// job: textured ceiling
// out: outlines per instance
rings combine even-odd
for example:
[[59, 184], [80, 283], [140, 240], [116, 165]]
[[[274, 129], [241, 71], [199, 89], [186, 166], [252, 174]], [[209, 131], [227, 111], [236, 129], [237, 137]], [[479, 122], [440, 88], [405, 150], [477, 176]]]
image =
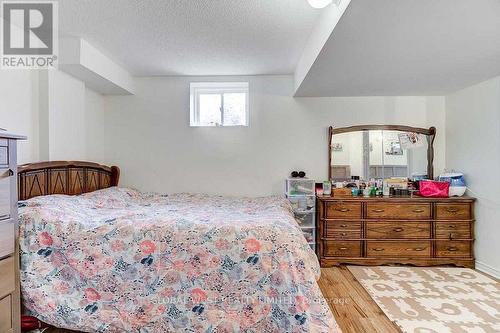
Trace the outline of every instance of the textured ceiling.
[[321, 11], [312, 9], [305, 0], [100, 0], [60, 0], [59, 5], [59, 27], [61, 36], [81, 37], [122, 65], [134, 75], [140, 76], [161, 75], [245, 75], [268, 74], [289, 74], [293, 73], [306, 41], [311, 32], [317, 17]]
[[296, 93], [297, 96], [430, 95], [440, 95], [452, 92], [495, 76], [500, 75], [500, 0], [352, 0], [343, 16]]

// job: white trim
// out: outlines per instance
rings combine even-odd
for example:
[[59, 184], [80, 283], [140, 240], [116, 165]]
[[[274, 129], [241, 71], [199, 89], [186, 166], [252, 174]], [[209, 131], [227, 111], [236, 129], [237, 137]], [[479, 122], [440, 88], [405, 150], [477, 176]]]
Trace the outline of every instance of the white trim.
[[479, 271], [483, 272], [492, 276], [498, 279], [500, 279], [500, 270], [498, 269], [481, 262], [476, 261], [475, 268]]

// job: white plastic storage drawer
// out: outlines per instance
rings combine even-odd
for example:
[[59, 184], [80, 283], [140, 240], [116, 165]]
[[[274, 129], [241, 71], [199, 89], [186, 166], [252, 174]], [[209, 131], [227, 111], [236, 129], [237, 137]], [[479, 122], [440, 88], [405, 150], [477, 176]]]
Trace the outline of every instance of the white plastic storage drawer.
[[295, 213], [301, 213], [314, 212], [315, 204], [315, 197], [311, 196], [293, 196], [288, 198], [291, 205]]
[[314, 229], [302, 229], [303, 234], [305, 238], [308, 243], [314, 243], [315, 241], [315, 234]]
[[312, 212], [308, 213], [295, 213], [295, 218], [300, 227], [314, 227], [314, 213]]
[[286, 192], [288, 196], [301, 195], [315, 195], [315, 181], [310, 179], [304, 178], [288, 178], [286, 181]]

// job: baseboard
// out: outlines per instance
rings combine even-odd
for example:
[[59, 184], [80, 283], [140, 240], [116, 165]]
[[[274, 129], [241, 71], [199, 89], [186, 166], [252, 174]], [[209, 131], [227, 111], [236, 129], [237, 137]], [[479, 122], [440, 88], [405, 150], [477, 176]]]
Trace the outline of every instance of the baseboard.
[[475, 266], [476, 269], [480, 271], [490, 275], [498, 279], [500, 279], [500, 270], [491, 266], [488, 265], [481, 262], [476, 261]]

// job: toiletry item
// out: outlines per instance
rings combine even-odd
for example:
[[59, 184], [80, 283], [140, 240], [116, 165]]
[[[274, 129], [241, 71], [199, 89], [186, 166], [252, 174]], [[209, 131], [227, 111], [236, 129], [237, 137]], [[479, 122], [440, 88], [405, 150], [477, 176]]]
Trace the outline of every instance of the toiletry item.
[[383, 186], [383, 195], [385, 196], [389, 196], [390, 194], [390, 188], [387, 183], [388, 182], [384, 181]]
[[363, 191], [363, 196], [366, 197], [370, 197], [370, 195], [371, 189], [367, 187], [367, 189], [366, 187]]
[[342, 182], [336, 182], [335, 185], [336, 188], [343, 188], [344, 187], [344, 183]]
[[331, 182], [329, 181], [324, 181], [323, 184], [323, 195], [325, 195], [330, 196], [332, 193], [332, 189]]
[[353, 187], [351, 191], [352, 195], [352, 196], [356, 197], [360, 195], [359, 194], [360, 190], [358, 188], [354, 187], [354, 189]]

